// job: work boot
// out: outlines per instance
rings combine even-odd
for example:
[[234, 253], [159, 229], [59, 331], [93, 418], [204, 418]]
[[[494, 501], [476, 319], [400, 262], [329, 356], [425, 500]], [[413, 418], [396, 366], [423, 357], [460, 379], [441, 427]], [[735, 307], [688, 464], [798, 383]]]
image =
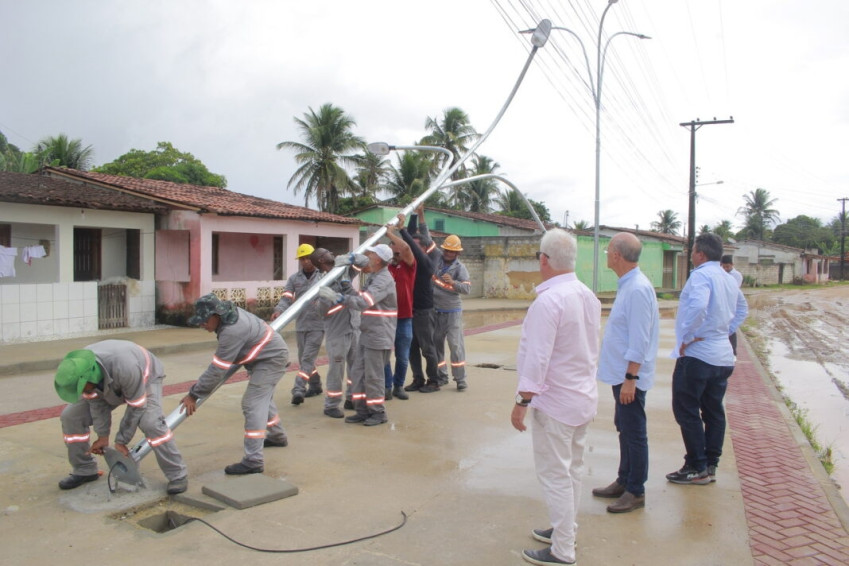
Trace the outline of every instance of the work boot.
[[327, 416], [333, 418], [343, 418], [345, 413], [337, 407], [333, 407], [331, 408], [325, 408], [323, 413]]
[[279, 440], [274, 440], [266, 438], [263, 442], [263, 447], [288, 447], [288, 439], [286, 438]]
[[637, 496], [627, 491], [625, 491], [617, 500], [606, 508], [609, 513], [626, 513], [645, 506], [645, 495]]
[[353, 400], [348, 399], [344, 402], [343, 406], [345, 410], [354, 410]]
[[264, 467], [260, 465], [256, 467], [252, 467], [248, 466], [241, 462], [229, 465], [225, 467], [225, 474], [230, 475], [244, 475], [248, 474], [261, 473], [264, 471]]
[[388, 401], [392, 400], [393, 396], [392, 388], [390, 387], [389, 387], [385, 389], [385, 396], [383, 400]]
[[440, 390], [440, 385], [438, 381], [429, 381], [419, 389], [419, 392], [424, 393], [436, 392]]
[[360, 424], [365, 422], [368, 418], [368, 416], [357, 413], [347, 417], [346, 416], [344, 422], [350, 424]]
[[293, 394], [291, 402], [292, 405], [297, 405], [295, 406], [302, 404], [304, 401], [304, 394], [299, 392]]
[[441, 386], [447, 385], [449, 383], [449, 379], [447, 375], [443, 376], [439, 376], [438, 379], [438, 384]]
[[386, 423], [389, 420], [385, 413], [375, 413], [368, 417], [363, 423], [366, 426], [374, 426]]
[[60, 480], [58, 484], [60, 489], [64, 490], [68, 490], [76, 488], [83, 484], [97, 480], [101, 475], [97, 473], [90, 475], [76, 475], [72, 473], [67, 476], [67, 477]]
[[626, 487], [618, 483], [618, 480], [614, 480], [611, 484], [603, 488], [595, 488], [592, 490], [592, 494], [597, 497], [608, 498], [618, 498], [626, 492]]
[[467, 389], [468, 385], [465, 379], [461, 380], [458, 380], [456, 385], [457, 391], [463, 391]]
[[170, 495], [174, 495], [185, 492], [188, 486], [188, 479], [184, 475], [184, 477], [172, 480], [168, 482], [166, 492]]
[[320, 383], [317, 385], [310, 385], [304, 397], [311, 397], [319, 395], [323, 393], [323, 389]]
[[412, 391], [419, 391], [424, 384], [424, 380], [414, 378], [413, 382], [405, 387], [404, 386], [404, 390], [409, 392]]
[[395, 386], [393, 389], [393, 393], [394, 397], [403, 400], [407, 400], [409, 399], [409, 395], [405, 392], [403, 388], [399, 386]]

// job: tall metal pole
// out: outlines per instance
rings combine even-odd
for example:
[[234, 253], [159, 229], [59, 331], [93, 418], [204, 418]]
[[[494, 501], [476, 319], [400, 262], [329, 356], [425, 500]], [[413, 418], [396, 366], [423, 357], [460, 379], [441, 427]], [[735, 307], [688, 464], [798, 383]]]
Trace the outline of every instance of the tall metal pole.
[[845, 197], [836, 200], [842, 201], [841, 228], [840, 253], [840, 278], [842, 282], [844, 279], [845, 248], [844, 250], [846, 231], [846, 202], [849, 198]]
[[734, 123], [733, 116], [726, 120], [715, 120], [701, 122], [698, 118], [694, 121], [679, 124], [679, 126], [690, 128], [690, 165], [689, 188], [688, 195], [689, 199], [688, 216], [688, 227], [686, 256], [687, 260], [686, 275], [688, 279], [692, 268], [692, 260], [691, 256], [695, 235], [695, 212], [696, 192], [695, 194], [696, 180], [695, 149], [695, 131], [704, 125]]

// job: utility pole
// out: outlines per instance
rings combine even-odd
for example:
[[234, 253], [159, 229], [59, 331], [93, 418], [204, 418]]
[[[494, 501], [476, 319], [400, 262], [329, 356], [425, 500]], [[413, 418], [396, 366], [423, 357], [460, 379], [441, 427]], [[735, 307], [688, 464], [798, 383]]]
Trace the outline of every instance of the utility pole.
[[845, 254], [844, 245], [846, 233], [846, 202], [849, 198], [846, 197], [837, 199], [838, 201], [842, 201], [841, 228], [840, 262], [840, 278], [842, 282], [844, 279], [844, 272]]
[[695, 208], [696, 192], [695, 194], [696, 180], [695, 149], [695, 133], [701, 126], [706, 125], [734, 123], [733, 116], [726, 120], [718, 120], [715, 118], [709, 121], [700, 121], [699, 117], [695, 121], [680, 123], [679, 126], [690, 128], [690, 166], [689, 189], [689, 208], [688, 213], [687, 248], [686, 252], [687, 262], [687, 279], [692, 269], [692, 261], [691, 257], [695, 234]]

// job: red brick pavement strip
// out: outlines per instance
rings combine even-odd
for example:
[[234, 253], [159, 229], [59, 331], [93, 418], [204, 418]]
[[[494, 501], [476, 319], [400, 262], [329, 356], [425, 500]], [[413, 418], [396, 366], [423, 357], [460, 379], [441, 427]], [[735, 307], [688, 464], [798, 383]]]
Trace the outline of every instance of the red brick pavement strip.
[[753, 558], [756, 565], [790, 564], [797, 565], [810, 564], [849, 565], [849, 534], [834, 510], [792, 435], [784, 418], [747, 348], [738, 348], [738, 364], [730, 380], [726, 400], [729, 428], [737, 463]]
[[[37, 409], [8, 414], [0, 416], [0, 428], [19, 425], [46, 419], [59, 417], [66, 404]], [[464, 335], [473, 335], [505, 328], [522, 324], [521, 320], [510, 321], [464, 330]], [[164, 385], [163, 390], [164, 396], [187, 392], [194, 381], [168, 385]], [[247, 372], [241, 371], [230, 378], [227, 383], [236, 383], [248, 379]], [[327, 357], [316, 359], [316, 366], [327, 365]], [[297, 371], [298, 363], [291, 363], [286, 371]]]

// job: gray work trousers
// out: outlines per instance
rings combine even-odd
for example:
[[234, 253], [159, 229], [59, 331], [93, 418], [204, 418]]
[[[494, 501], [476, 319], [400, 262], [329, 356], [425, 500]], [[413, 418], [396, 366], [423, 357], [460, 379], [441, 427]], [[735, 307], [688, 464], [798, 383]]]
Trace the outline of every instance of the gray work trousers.
[[325, 334], [323, 330], [318, 330], [314, 331], [296, 331], [296, 339], [298, 351], [298, 355], [299, 369], [295, 378], [295, 384], [292, 390], [293, 395], [300, 393], [301, 395], [305, 394], [307, 385], [312, 389], [318, 389], [321, 385], [320, 377], [316, 369], [316, 361]]
[[[187, 476], [187, 468], [173, 438], [173, 434], [166, 424], [161, 404], [162, 380], [153, 380], [146, 385], [146, 405], [138, 426], [149, 442], [161, 470], [169, 481], [182, 478]], [[86, 454], [90, 449], [90, 428], [93, 423], [88, 400], [66, 405], [61, 414], [60, 419], [73, 475], [93, 475], [98, 473], [98, 463], [91, 454]]]
[[257, 467], [264, 464], [263, 449], [264, 438], [276, 441], [282, 441], [287, 439], [286, 434], [280, 422], [278, 411], [273, 399], [275, 387], [283, 376], [288, 362], [287, 357], [276, 357], [258, 362], [250, 368], [245, 367], [249, 375], [249, 380], [242, 398], [242, 409], [245, 419], [244, 457], [242, 463], [250, 467]]
[[435, 312], [434, 336], [435, 348], [439, 362], [438, 373], [440, 383], [448, 383], [447, 364], [445, 358], [445, 342], [447, 338], [450, 353], [451, 373], [456, 382], [466, 381], [465, 365], [466, 361], [463, 329], [462, 312], [453, 312], [447, 313]]
[[391, 349], [371, 349], [358, 344], [357, 351], [351, 374], [352, 383], [351, 387], [353, 404], [357, 414], [367, 417], [371, 415], [385, 413], [384, 401], [386, 393], [384, 367], [390, 360]]
[[[326, 386], [325, 409], [338, 408], [342, 402], [344, 393], [343, 382], [347, 366], [349, 379], [354, 361], [354, 333], [352, 328], [350, 332], [341, 333], [338, 337], [327, 333], [325, 345], [329, 361], [326, 377]], [[346, 388], [348, 392], [348, 400], [351, 396], [350, 389], [350, 382]]]
[[[428, 380], [436, 382], [438, 378], [437, 370], [439, 362], [433, 338], [434, 326], [434, 309], [419, 309], [413, 311], [413, 340], [411, 344], [409, 363], [412, 371], [414, 383], [425, 384], [425, 372]], [[425, 361], [425, 371], [422, 366], [422, 357]]]

